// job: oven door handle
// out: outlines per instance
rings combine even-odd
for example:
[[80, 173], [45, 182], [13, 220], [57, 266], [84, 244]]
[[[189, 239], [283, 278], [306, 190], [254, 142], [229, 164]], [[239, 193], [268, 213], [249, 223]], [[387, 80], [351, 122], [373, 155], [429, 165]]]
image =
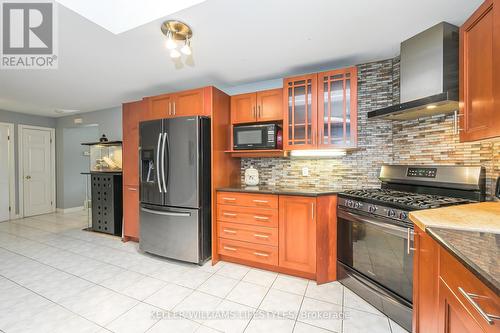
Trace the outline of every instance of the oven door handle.
[[407, 227], [398, 226], [388, 223], [379, 222], [374, 219], [349, 212], [338, 209], [338, 217], [357, 222], [366, 223], [388, 230], [394, 231], [399, 233], [406, 238], [407, 236]]

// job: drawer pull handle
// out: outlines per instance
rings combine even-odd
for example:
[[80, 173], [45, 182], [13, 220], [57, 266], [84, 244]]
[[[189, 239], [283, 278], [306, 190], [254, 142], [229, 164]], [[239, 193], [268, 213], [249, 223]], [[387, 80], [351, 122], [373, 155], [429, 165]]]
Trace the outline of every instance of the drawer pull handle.
[[223, 215], [226, 216], [234, 217], [238, 215], [234, 213], [230, 213], [224, 212]]
[[232, 251], [237, 251], [237, 249], [232, 247], [225, 246], [223, 247], [225, 250]]
[[254, 234], [254, 237], [261, 238], [263, 238], [268, 239], [269, 237], [268, 235], [256, 234]]
[[237, 232], [233, 230], [225, 229], [222, 230], [226, 233], [234, 234], [238, 233]]
[[269, 220], [269, 217], [259, 216], [254, 216], [255, 219], [260, 220]]
[[234, 201], [237, 199], [234, 198], [224, 197], [223, 200], [228, 201]]
[[267, 203], [270, 201], [266, 200], [262, 200], [254, 199], [253, 202], [258, 203]]
[[269, 254], [258, 252], [254, 252], [254, 255], [264, 257], [269, 257]]
[[457, 288], [460, 292], [474, 308], [483, 318], [489, 325], [493, 325], [494, 324], [494, 320], [500, 320], [500, 316], [496, 315], [488, 314], [474, 301], [474, 298], [487, 298], [487, 297], [470, 293], [468, 293], [461, 287]]

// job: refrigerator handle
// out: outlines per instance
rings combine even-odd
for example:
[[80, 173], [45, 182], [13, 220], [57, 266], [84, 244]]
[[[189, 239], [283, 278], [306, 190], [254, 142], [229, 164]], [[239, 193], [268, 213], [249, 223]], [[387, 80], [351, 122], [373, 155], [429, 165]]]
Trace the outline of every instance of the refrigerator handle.
[[163, 133], [163, 137], [161, 153], [161, 167], [162, 177], [163, 187], [164, 193], [167, 193], [167, 187], [165, 177], [165, 156], [166, 144], [167, 134], [165, 133]]
[[157, 181], [160, 194], [161, 193], [162, 193], [161, 181], [160, 176], [160, 148], [162, 136], [162, 133], [160, 133], [158, 138], [157, 149], [156, 167]]
[[187, 212], [176, 212], [158, 211], [152, 210], [145, 208], [141, 208], [141, 211], [157, 215], [169, 216], [186, 217], [190, 217], [191, 215], [191, 213]]
[[169, 183], [169, 177], [170, 159], [170, 149], [168, 133], [164, 133], [164, 137], [166, 140], [166, 146], [165, 144], [166, 152], [166, 167], [167, 165], [166, 172], [166, 182], [164, 183], [165, 189], [165, 193], [167, 192], [167, 188]]

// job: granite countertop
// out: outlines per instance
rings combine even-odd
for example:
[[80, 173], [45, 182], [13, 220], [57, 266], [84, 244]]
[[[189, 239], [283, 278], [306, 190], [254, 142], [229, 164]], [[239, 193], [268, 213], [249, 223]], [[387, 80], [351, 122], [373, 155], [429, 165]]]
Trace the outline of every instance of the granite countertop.
[[489, 287], [498, 295], [500, 294], [500, 264], [499, 260], [500, 250], [500, 234], [496, 233], [471, 231], [447, 229], [435, 227], [429, 227], [425, 231], [463, 264], [476, 276]]
[[222, 188], [218, 188], [217, 191], [232, 192], [255, 193], [269, 194], [288, 195], [306, 196], [315, 197], [325, 195], [333, 195], [341, 192], [341, 189], [328, 188], [320, 187], [297, 187], [275, 186], [251, 186], [242, 185], [238, 186], [228, 187]]
[[487, 232], [500, 234], [500, 202], [483, 202], [477, 203], [453, 206], [417, 211], [409, 213], [410, 220], [421, 229], [425, 231], [426, 228], [433, 227], [482, 232]]
[[500, 249], [500, 202], [482, 202], [477, 203], [410, 212], [410, 219], [416, 226], [425, 231], [462, 263], [476, 276], [499, 295], [500, 293], [500, 265], [499, 261]]

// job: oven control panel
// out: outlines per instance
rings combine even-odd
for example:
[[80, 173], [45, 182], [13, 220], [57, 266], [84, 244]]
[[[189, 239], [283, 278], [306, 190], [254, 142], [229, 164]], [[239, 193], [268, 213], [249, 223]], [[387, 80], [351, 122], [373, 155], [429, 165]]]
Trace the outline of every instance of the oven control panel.
[[436, 178], [437, 170], [437, 168], [416, 167], [409, 167], [407, 171], [407, 177], [431, 178]]
[[360, 201], [342, 197], [338, 197], [338, 206], [348, 208], [352, 210], [357, 210], [374, 215], [381, 217], [389, 218], [395, 220], [406, 223], [413, 224], [409, 219], [409, 212], [405, 211], [399, 209], [382, 206]]

